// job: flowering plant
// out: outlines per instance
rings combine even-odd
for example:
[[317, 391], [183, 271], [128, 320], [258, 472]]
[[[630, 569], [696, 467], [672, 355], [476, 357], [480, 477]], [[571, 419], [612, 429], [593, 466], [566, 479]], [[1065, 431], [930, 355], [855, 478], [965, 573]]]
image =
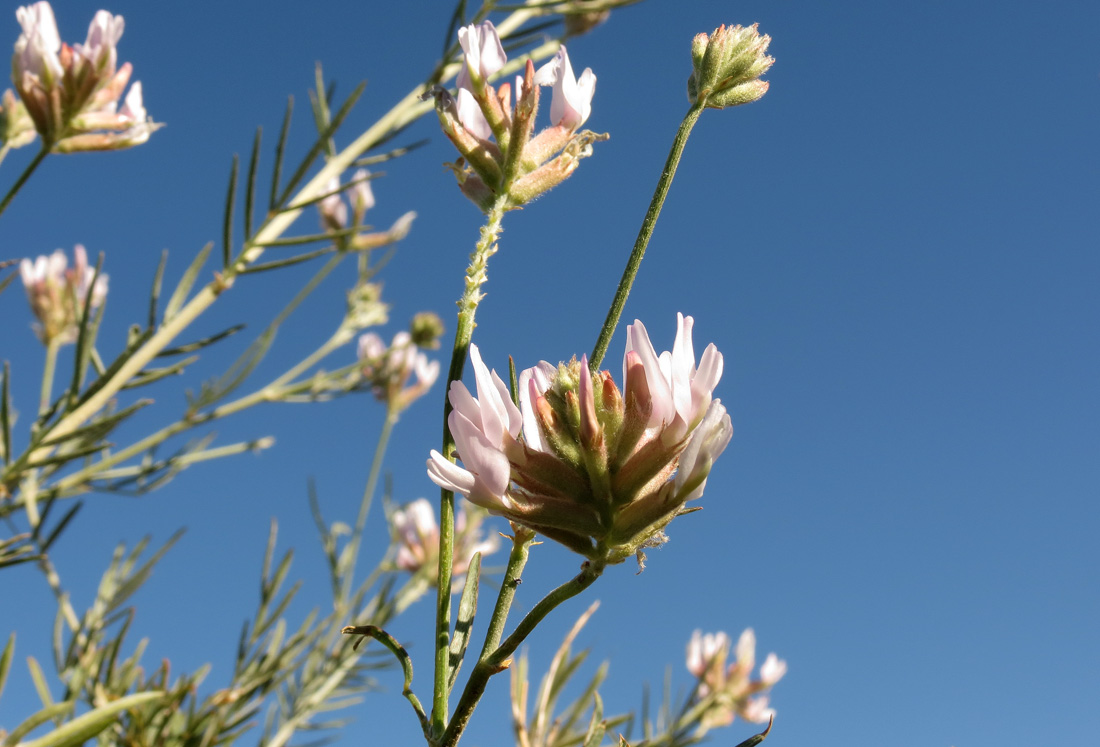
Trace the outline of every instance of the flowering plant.
[[[36, 416], [19, 421], [15, 380], [28, 363], [22, 355], [0, 369], [0, 516], [11, 531], [0, 539], [0, 569], [32, 563], [57, 604], [53, 681], [32, 657], [29, 672], [45, 706], [0, 735], [3, 745], [73, 747], [95, 737], [103, 745], [230, 744], [247, 732], [266, 708], [261, 744], [284, 746], [304, 730], [338, 728], [319, 714], [349, 706], [377, 688], [373, 670], [395, 663], [404, 673], [402, 692], [429, 747], [457, 745], [492, 678], [511, 668], [513, 725], [519, 747], [600, 747], [630, 717], [603, 713], [601, 668], [576, 700], [560, 709], [558, 701], [585, 658], [570, 649], [595, 604], [567, 634], [529, 709], [529, 659], [518, 650], [557, 608], [624, 562], [666, 542], [672, 520], [698, 509], [710, 474], [732, 437], [732, 419], [716, 393], [725, 362], [714, 343], [695, 356], [693, 317], [679, 313], [671, 349], [659, 353], [641, 320], [627, 326], [622, 379], [600, 368], [692, 127], [702, 111], [760, 99], [768, 87], [759, 78], [773, 63], [756, 28], [724, 27], [692, 43], [691, 100], [594, 349], [565, 363], [546, 362], [504, 374], [487, 366], [472, 335], [505, 216], [565, 182], [608, 136], [581, 128], [598, 117], [595, 73], [587, 67], [578, 76], [563, 41], [590, 31], [632, 0], [531, 0], [511, 8], [489, 1], [473, 12], [458, 2], [443, 60], [404, 99], [347, 144], [337, 146], [362, 85], [339, 104], [319, 67], [311, 101], [316, 138], [296, 167], [288, 167], [290, 105], [276, 145], [267, 205], [257, 205], [262, 140], [258, 132], [244, 173], [233, 158], [218, 253], [208, 243], [166, 294], [167, 254], [161, 256], [144, 316], [112, 350], [105, 255], [92, 264], [83, 246], [34, 257], [31, 240], [10, 259], [0, 257], [0, 292], [20, 278], [26, 293], [25, 325], [5, 325], [12, 335], [31, 326], [45, 350]], [[200, 463], [275, 447], [269, 436], [213, 446], [212, 424], [263, 404], [328, 401], [368, 392], [380, 403], [380, 430], [354, 517], [329, 521], [312, 490], [309, 504], [319, 532], [328, 581], [325, 607], [291, 628], [290, 552], [276, 561], [277, 528], [271, 525], [255, 615], [244, 627], [228, 678], [214, 689], [203, 685], [204, 668], [171, 677], [168, 659], [154, 670], [141, 664], [144, 645], [124, 642], [136, 612], [128, 601], [175, 539], [156, 552], [119, 546], [88, 609], [79, 611], [56, 558], [57, 545], [80, 525], [76, 498], [94, 493], [145, 494]], [[0, 100], [0, 157], [37, 139], [41, 144], [0, 202], [0, 218], [46, 159], [55, 154], [138, 147], [156, 131], [129, 63], [118, 63], [124, 19], [103, 9], [94, 15], [83, 43], [64, 44], [52, 6], [43, 0], [17, 9], [11, 89]], [[412, 231], [416, 212], [404, 211], [384, 230], [366, 224], [386, 198], [377, 164], [403, 157], [414, 145], [380, 148], [432, 109], [458, 158], [450, 165], [461, 192], [485, 214], [466, 273], [453, 327], [431, 311], [417, 312], [406, 329], [383, 338], [391, 309], [381, 277], [393, 252]], [[685, 747], [738, 716], [759, 724], [775, 717], [765, 694], [786, 672], [786, 664], [770, 654], [753, 680], [755, 637], [747, 629], [729, 666], [726, 634], [692, 637], [687, 663], [696, 685], [675, 716], [646, 726], [640, 739], [621, 734], [619, 743]], [[243, 331], [243, 322], [196, 336], [199, 319], [261, 273], [291, 275], [309, 266], [315, 271], [222, 372], [187, 390], [181, 413], [165, 417], [165, 404], [131, 392], [192, 374], [198, 359]], [[391, 435], [404, 414], [433, 391], [444, 398], [439, 448], [419, 442], [440, 501], [395, 502], [391, 480], [381, 489]], [[287, 319], [340, 265], [346, 268], [346, 306], [329, 324], [304, 356], [273, 374], [287, 355], [267, 357]], [[546, 538], [582, 556], [577, 571], [534, 603], [514, 605], [532, 549]], [[431, 644], [411, 651], [390, 632], [413, 604], [435, 597]], [[384, 492], [385, 539], [372, 543], [367, 527], [378, 492]], [[15, 633], [0, 652], [0, 692], [10, 672]], [[413, 681], [413, 655], [431, 671], [430, 688]], [[445, 377], [437, 352], [445, 338], [452, 343]], [[537, 124], [543, 88], [549, 88], [548, 120]], [[128, 289], [112, 259], [114, 298]], [[496, 593], [490, 612], [477, 609], [488, 588]], [[366, 640], [385, 648], [383, 660], [361, 646]], [[313, 216], [312, 229], [293, 229], [303, 213]], [[374, 552], [374, 569], [362, 574], [360, 560]], [[472, 390], [462, 379], [467, 359], [473, 370]], [[509, 621], [514, 606], [527, 608], [521, 619]], [[561, 33], [543, 39], [548, 22]], [[759, 744], [766, 729], [742, 744]]]

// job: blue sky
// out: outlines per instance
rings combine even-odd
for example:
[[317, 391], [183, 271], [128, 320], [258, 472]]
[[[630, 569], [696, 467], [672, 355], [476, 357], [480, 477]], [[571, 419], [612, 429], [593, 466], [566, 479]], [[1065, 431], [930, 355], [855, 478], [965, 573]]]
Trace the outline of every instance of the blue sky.
[[[530, 648], [534, 661], [545, 662], [572, 621], [596, 597], [604, 603], [580, 640], [613, 665], [604, 693], [610, 711], [637, 706], [643, 682], [659, 683], [669, 664], [676, 684], [688, 686], [682, 651], [692, 630], [756, 630], [761, 655], [774, 649], [791, 667], [772, 697], [780, 715], [769, 745], [974, 745], [1090, 742], [1099, 729], [1100, 499], [1100, 237], [1097, 224], [1100, 7], [1092, 3], [647, 3], [625, 10], [569, 48], [575, 68], [592, 67], [599, 79], [589, 127], [612, 135], [565, 185], [507, 219], [474, 336], [491, 366], [563, 360], [591, 349], [686, 102], [690, 38], [721, 23], [753, 23], [773, 37], [770, 93], [751, 107], [705, 113], [694, 133], [623, 319], [643, 319], [660, 350], [671, 346], [677, 310], [694, 315], [697, 350], [712, 340], [725, 355], [726, 375], [716, 391], [732, 414], [735, 437], [713, 472], [699, 513], [677, 520], [644, 573], [616, 566], [584, 597], [559, 610]], [[291, 147], [308, 148], [307, 91], [318, 59], [343, 94], [365, 77], [367, 91], [339, 141], [345, 144], [424, 77], [439, 54], [448, 6], [333, 2], [150, 3], [119, 0], [108, 7], [127, 18], [119, 59], [133, 61], [151, 116], [168, 124], [146, 145], [128, 152], [51, 158], [0, 221], [0, 259], [82, 244], [105, 255], [112, 291], [101, 346], [116, 350], [130, 321], [143, 318], [146, 290], [162, 248], [171, 249], [170, 275], [177, 277], [195, 250], [219, 235], [231, 154], [247, 155], [255, 125], [263, 124], [269, 154], [288, 93], [298, 102]], [[307, 584], [299, 614], [327, 598], [322, 558], [307, 514], [306, 483], [313, 476], [329, 516], [353, 516], [382, 412], [363, 396], [328, 405], [270, 406], [218, 425], [219, 442], [275, 434], [275, 450], [190, 470], [165, 489], [140, 499], [93, 495], [58, 550], [59, 571], [70, 586], [89, 595], [115, 544], [189, 528], [140, 597], [136, 634], [150, 637], [149, 666], [168, 656], [179, 670], [213, 661], [212, 685], [229, 671], [240, 623], [254, 608], [260, 560], [270, 517], [280, 520], [280, 546], [297, 548], [295, 572]], [[383, 227], [409, 209], [420, 217], [383, 275], [395, 331], [417, 310], [435, 309], [453, 326], [453, 306], [481, 218], [440, 164], [455, 156], [428, 117], [401, 138], [432, 143], [385, 168], [371, 220]], [[11, 727], [34, 707], [21, 662], [30, 653], [46, 660], [54, 603], [34, 570], [22, 567], [0, 578], [0, 631], [19, 630], [18, 674], [0, 701], [0, 724]], [[438, 439], [440, 386], [401, 419], [387, 462], [398, 500], [437, 495], [422, 466]], [[15, 396], [31, 411], [41, 354], [17, 288], [0, 296], [0, 358], [13, 361]], [[260, 376], [277, 374], [337, 323], [346, 277], [333, 278], [282, 333]], [[255, 331], [290, 298], [303, 274], [286, 273], [241, 284], [198, 328], [209, 333], [246, 317]], [[385, 691], [358, 708], [341, 744], [416, 739], [417, 729], [392, 672]], [[527, 606], [577, 569], [576, 557], [547, 543], [536, 549], [518, 604]], [[494, 746], [511, 740], [503, 682], [495, 682], [463, 743]], [[153, 392], [164, 414], [183, 410], [181, 391], [220, 371], [244, 342], [232, 341], [180, 381]], [[391, 632], [409, 641], [427, 693], [429, 610], [423, 605], [397, 621]], [[82, 38], [96, 3], [55, 2], [63, 39]], [[0, 168], [5, 186], [31, 154], [19, 152]], [[740, 722], [714, 739], [734, 744], [751, 732]], [[624, 341], [621, 329], [607, 359], [616, 372]], [[19, 35], [13, 5], [0, 39]], [[372, 548], [380, 552], [385, 530], [376, 520]]]

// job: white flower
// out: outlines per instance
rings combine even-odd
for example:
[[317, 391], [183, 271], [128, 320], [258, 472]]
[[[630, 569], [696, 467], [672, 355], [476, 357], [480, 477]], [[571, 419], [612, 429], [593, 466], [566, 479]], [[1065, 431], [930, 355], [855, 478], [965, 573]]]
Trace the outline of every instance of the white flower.
[[[426, 566], [434, 575], [437, 571], [439, 539], [439, 530], [431, 503], [421, 497], [393, 513], [390, 519], [399, 544], [395, 563], [399, 568], [415, 573]], [[480, 538], [480, 526], [483, 514], [470, 519], [464, 509], [460, 507], [456, 513], [452, 571], [455, 576], [466, 573], [475, 553], [481, 552], [483, 558], [499, 549], [499, 539], [497, 535], [491, 535], [485, 539]]]
[[701, 678], [708, 670], [715, 658], [721, 656], [724, 661], [725, 652], [729, 650], [730, 641], [728, 635], [723, 632], [703, 634], [701, 630], [696, 629], [687, 645], [686, 662], [687, 669], [697, 678]]
[[24, 258], [20, 265], [20, 273], [32, 311], [38, 320], [35, 329], [43, 343], [56, 342], [62, 344], [75, 342], [86, 302], [91, 311], [98, 309], [105, 300], [108, 289], [108, 279], [105, 273], [96, 278], [94, 268], [89, 266], [85, 248], [79, 244], [74, 247], [74, 266], [70, 271], [65, 253], [59, 249], [48, 256], [40, 255], [33, 261]]
[[575, 78], [565, 46], [561, 46], [556, 55], [535, 73], [535, 82], [540, 85], [553, 86], [553, 92], [550, 111], [552, 123], [574, 131], [587, 120], [591, 112], [591, 102], [595, 91], [596, 77], [590, 68], [585, 69], [579, 80]]
[[15, 76], [17, 87], [21, 85], [19, 78], [29, 74], [41, 80], [45, 85], [47, 79], [56, 80], [62, 76], [63, 70], [58, 54], [62, 45], [55, 18], [49, 2], [42, 1], [16, 9], [16, 16], [24, 31], [15, 43]]
[[473, 90], [471, 71], [476, 75], [482, 85], [492, 75], [503, 67], [507, 58], [496, 30], [492, 22], [487, 21], [477, 25], [472, 24], [458, 30], [458, 39], [464, 54], [464, 63], [457, 76], [457, 85], [459, 89]]

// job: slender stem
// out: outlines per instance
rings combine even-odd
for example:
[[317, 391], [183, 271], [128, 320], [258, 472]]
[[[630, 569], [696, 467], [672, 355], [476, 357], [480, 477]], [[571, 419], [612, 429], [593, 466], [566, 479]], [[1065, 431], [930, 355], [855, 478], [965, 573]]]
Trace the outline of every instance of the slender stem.
[[[447, 421], [452, 408], [447, 393], [452, 382], [461, 380], [475, 324], [476, 309], [483, 296], [479, 290], [487, 280], [487, 261], [497, 250], [496, 240], [502, 229], [502, 219], [509, 203], [507, 190], [503, 189], [487, 213], [487, 222], [482, 228], [467, 270], [464, 293], [458, 303], [459, 309], [454, 345], [444, 395], [443, 435], [441, 453], [453, 461], [455, 443]], [[449, 648], [451, 607], [451, 583], [454, 535], [454, 496], [452, 491], [441, 489], [439, 567], [435, 637], [435, 663], [432, 720], [433, 734], [442, 734], [447, 725]]]
[[696, 104], [691, 107], [682, 121], [674, 140], [650, 204], [642, 223], [632, 251], [600, 333], [589, 360], [589, 364], [593, 371], [598, 369], [620, 319], [622, 311], [643, 258], [691, 131], [703, 110], [703, 104]]
[[534, 541], [535, 533], [525, 527], [513, 525], [513, 546], [495, 606], [487, 629], [485, 641], [479, 660], [484, 660], [494, 652], [499, 644], [516, 591], [521, 581], [522, 572], [528, 559], [530, 545]]
[[9, 190], [0, 203], [0, 214], [1, 216], [12, 200], [18, 192], [49, 153], [51, 149], [51, 145], [43, 142], [42, 146], [39, 151]]
[[40, 393], [40, 405], [38, 413], [39, 418], [48, 411], [52, 395], [52, 389], [55, 373], [57, 355], [60, 348], [60, 342], [54, 337], [47, 344]]
[[507, 661], [519, 646], [541, 621], [554, 609], [567, 600], [581, 593], [595, 582], [602, 573], [604, 566], [602, 562], [588, 561], [577, 576], [553, 590], [536, 605], [521, 621], [511, 635], [490, 654], [482, 656], [472, 672], [450, 722], [439, 743], [439, 747], [454, 747], [460, 738], [491, 676], [505, 669]]
[[373, 457], [356, 521], [350, 540], [350, 559], [347, 573], [344, 580], [344, 597], [350, 595], [353, 575], [352, 570], [355, 566], [362, 536], [380, 475], [386, 449], [394, 426], [398, 419], [398, 414], [391, 406], [387, 412]]

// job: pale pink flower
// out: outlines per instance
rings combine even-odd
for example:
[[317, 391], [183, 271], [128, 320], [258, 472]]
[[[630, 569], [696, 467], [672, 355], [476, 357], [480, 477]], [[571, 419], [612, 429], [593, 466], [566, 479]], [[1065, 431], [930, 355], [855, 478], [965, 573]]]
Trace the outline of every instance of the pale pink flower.
[[16, 42], [13, 63], [13, 82], [40, 135], [58, 152], [71, 152], [128, 148], [146, 142], [159, 125], [150, 120], [143, 105], [140, 83], [135, 81], [124, 101], [122, 97], [133, 71], [130, 64], [117, 65], [117, 44], [124, 32], [124, 19], [102, 10], [97, 12], [90, 24], [85, 42], [70, 46], [61, 42], [52, 10], [48, 2], [39, 2], [16, 11], [24, 31]]
[[[391, 523], [399, 545], [395, 561], [397, 567], [414, 573], [425, 567], [432, 576], [437, 574], [439, 538], [439, 530], [431, 503], [421, 497], [391, 515]], [[483, 514], [470, 518], [465, 510], [459, 506], [455, 520], [455, 538], [452, 573], [456, 576], [466, 572], [475, 553], [481, 552], [483, 558], [499, 549], [499, 538], [495, 534], [483, 539], [480, 535], [480, 530]]]
[[591, 102], [595, 91], [596, 77], [590, 68], [586, 68], [578, 81], [574, 75], [566, 49], [563, 44], [554, 57], [546, 63], [536, 72], [535, 81], [538, 85], [553, 86], [550, 114], [552, 123], [574, 131], [589, 118], [591, 111]]
[[93, 18], [84, 44], [75, 44], [73, 48], [75, 52], [83, 57], [99, 72], [109, 77], [114, 75], [117, 63], [117, 55], [116, 46], [124, 32], [124, 20], [122, 16], [115, 16], [105, 10], [99, 10]]
[[773, 653], [768, 654], [756, 680], [751, 677], [755, 662], [755, 635], [751, 628], [742, 633], [735, 648], [736, 660], [727, 667], [726, 661], [730, 640], [725, 633], [703, 635], [698, 630], [694, 632], [688, 646], [687, 667], [698, 680], [693, 696], [694, 702], [708, 701], [710, 705], [701, 717], [701, 722], [708, 727], [730, 724], [737, 716], [751, 722], [760, 723], [768, 721], [776, 712], [768, 706], [768, 697], [762, 694], [778, 682], [786, 672], [788, 666]]
[[427, 391], [438, 378], [440, 367], [439, 360], [430, 360], [413, 342], [410, 334], [404, 330], [396, 334], [388, 348], [375, 333], [368, 333], [361, 336], [358, 345], [358, 356], [362, 366], [363, 378], [370, 386], [376, 397], [397, 411], [403, 410]]
[[[452, 383], [449, 396], [453, 410], [448, 420], [462, 464], [461, 468], [433, 450], [428, 465], [429, 477], [442, 487], [462, 494], [482, 507], [542, 533], [587, 556], [614, 563], [666, 540], [662, 531], [687, 501], [700, 496], [712, 464], [731, 438], [732, 426], [724, 407], [710, 395], [721, 374], [721, 355], [709, 345], [697, 370], [691, 343], [691, 318], [680, 316], [674, 351], [656, 355], [640, 322], [628, 329], [628, 351], [624, 357], [625, 399], [606, 370], [593, 377], [585, 358], [556, 366], [543, 362], [518, 376], [520, 406], [513, 404], [506, 384], [484, 364], [477, 346], [470, 346], [478, 398], [460, 382]], [[579, 429], [568, 426], [579, 418]]]
[[20, 265], [20, 274], [33, 312], [38, 321], [34, 328], [42, 342], [63, 344], [75, 342], [86, 301], [90, 295], [89, 307], [92, 312], [103, 304], [108, 290], [108, 279], [105, 273], [96, 278], [94, 268], [88, 265], [86, 249], [79, 244], [74, 247], [74, 266], [69, 270], [67, 256], [60, 248], [48, 256], [40, 255], [33, 261], [24, 258]]
[[464, 54], [464, 64], [458, 74], [456, 83], [459, 89], [473, 90], [473, 82], [471, 72], [483, 83], [505, 65], [507, 58], [496, 30], [491, 21], [486, 21], [481, 24], [471, 24], [458, 30], [458, 39]]
[[332, 177], [326, 184], [323, 192], [328, 194], [316, 204], [320, 213], [322, 229], [338, 231], [346, 227], [348, 220], [347, 207], [343, 200], [338, 177]]
[[698, 678], [702, 678], [710, 667], [715, 658], [721, 656], [723, 660], [729, 648], [730, 642], [728, 635], [723, 632], [703, 634], [701, 630], [696, 629], [687, 645], [686, 662], [687, 669]]
[[474, 95], [467, 88], [459, 88], [456, 97], [456, 108], [458, 120], [469, 133], [478, 139], [487, 140], [492, 136], [492, 129]]
[[62, 76], [63, 70], [59, 56], [61, 41], [55, 18], [49, 2], [42, 1], [16, 9], [16, 17], [24, 30], [15, 43], [14, 69], [13, 74], [17, 87], [21, 85], [21, 79], [27, 76], [32, 76], [46, 85]]

